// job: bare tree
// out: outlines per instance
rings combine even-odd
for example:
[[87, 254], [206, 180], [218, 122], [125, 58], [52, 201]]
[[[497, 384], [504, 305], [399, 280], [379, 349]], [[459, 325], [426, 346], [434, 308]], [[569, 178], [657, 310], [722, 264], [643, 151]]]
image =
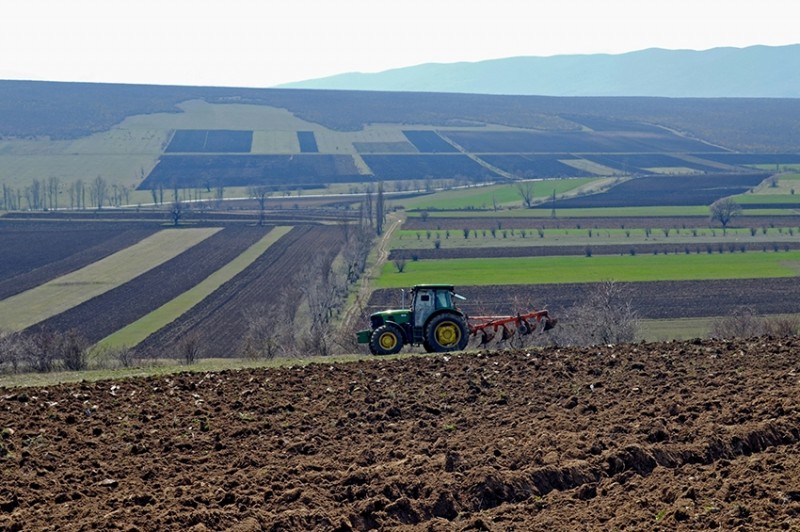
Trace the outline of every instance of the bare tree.
[[719, 222], [725, 231], [732, 218], [742, 213], [742, 207], [731, 198], [723, 198], [716, 201], [709, 207], [710, 211], [710, 220]]
[[102, 208], [108, 196], [108, 184], [102, 176], [98, 175], [92, 182], [90, 186], [90, 197], [92, 203], [98, 210]]
[[37, 333], [21, 335], [17, 336], [18, 347], [23, 361], [36, 372], [45, 373], [52, 371], [57, 351], [57, 336], [48, 330], [43, 330]]
[[272, 192], [269, 186], [262, 185], [257, 186], [250, 186], [247, 190], [249, 196], [257, 201], [259, 208], [259, 226], [263, 226], [265, 221], [266, 205], [267, 200]]
[[383, 226], [385, 219], [385, 202], [383, 181], [378, 183], [375, 211], [375, 227], [377, 236], [383, 234]]
[[[244, 310], [242, 314], [247, 327], [242, 346], [242, 356], [251, 360], [266, 359], [272, 359], [285, 353], [290, 352], [294, 349], [294, 339], [291, 334], [292, 328], [292, 316], [287, 312], [282, 312], [283, 305], [279, 305], [277, 310], [274, 306], [258, 305]], [[283, 296], [278, 300], [285, 299], [285, 290]]]
[[174, 183], [173, 190], [173, 199], [169, 207], [169, 214], [174, 226], [178, 226], [185, 213], [185, 207], [181, 197], [177, 183]]
[[556, 342], [571, 345], [585, 345], [614, 344], [634, 341], [638, 330], [638, 316], [632, 305], [625, 286], [612, 281], [604, 281], [595, 285], [581, 302], [566, 311], [563, 317], [559, 316], [559, 326], [551, 332]]
[[17, 372], [22, 358], [18, 342], [19, 333], [13, 333], [0, 330], [0, 369], [5, 365], [9, 365], [13, 373]]
[[87, 352], [89, 345], [88, 341], [83, 337], [74, 328], [65, 333], [57, 335], [56, 342], [56, 347], [57, 357], [61, 359], [65, 369], [71, 371], [81, 371], [87, 369], [88, 364], [87, 357]]
[[523, 205], [527, 208], [532, 208], [533, 201], [534, 195], [534, 185], [532, 181], [518, 181], [515, 186], [515, 187], [523, 202]]
[[224, 184], [220, 181], [216, 183], [214, 195], [215, 206], [218, 210], [220, 208], [224, 198]]
[[404, 270], [406, 266], [406, 259], [403, 257], [399, 257], [392, 260], [392, 261], [398, 273], [402, 273]]
[[372, 212], [373, 214], [373, 190], [372, 185], [367, 185], [365, 192], [363, 205], [365, 222], [366, 221], [370, 227], [373, 227]]
[[186, 364], [190, 365], [195, 363], [200, 358], [202, 349], [201, 344], [197, 335], [190, 332], [181, 340], [178, 347], [181, 357]]
[[83, 180], [79, 179], [75, 181], [74, 185], [75, 203], [76, 201], [75, 209], [86, 209], [85, 195], [86, 197], [86, 189]]
[[37, 179], [33, 179], [31, 185], [25, 188], [25, 196], [29, 210], [38, 210], [44, 207], [44, 187], [43, 182], [41, 182]]
[[48, 208], [58, 210], [58, 198], [60, 191], [60, 181], [58, 177], [54, 176], [49, 176], [47, 184]]

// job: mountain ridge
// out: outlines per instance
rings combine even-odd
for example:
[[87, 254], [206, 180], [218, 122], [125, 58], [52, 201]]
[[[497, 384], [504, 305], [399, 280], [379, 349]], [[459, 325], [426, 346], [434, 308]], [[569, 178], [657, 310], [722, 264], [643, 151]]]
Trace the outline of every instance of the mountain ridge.
[[442, 63], [429, 63], [372, 73], [348, 73], [279, 85], [278, 88], [396, 91], [558, 96], [633, 96], [721, 98], [730, 97], [774, 98], [800, 98], [800, 43], [782, 46], [757, 45], [741, 48], [721, 47], [700, 51], [653, 48], [620, 54], [582, 54], [547, 56], [520, 56], [472, 62]]

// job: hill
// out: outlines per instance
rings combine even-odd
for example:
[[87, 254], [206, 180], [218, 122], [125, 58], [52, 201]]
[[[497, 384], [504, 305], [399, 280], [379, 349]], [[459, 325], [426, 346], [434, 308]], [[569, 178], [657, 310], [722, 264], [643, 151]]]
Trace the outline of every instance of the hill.
[[248, 104], [286, 109], [301, 119], [337, 131], [360, 131], [370, 124], [382, 124], [480, 127], [489, 124], [544, 131], [604, 130], [657, 125], [735, 151], [798, 152], [800, 146], [800, 99], [738, 98], [569, 97], [513, 96], [438, 93], [160, 86], [18, 81], [0, 81], [0, 137], [7, 139], [41, 138], [74, 139], [110, 129], [130, 116], [157, 113], [181, 113], [180, 102], [199, 100], [214, 104]]
[[567, 96], [651, 96], [683, 98], [688, 97], [759, 97], [798, 98], [800, 92], [800, 44], [779, 47], [757, 46], [742, 48], [716, 48], [703, 51], [650, 49], [622, 54], [563, 55], [548, 57], [515, 57], [475, 62], [464, 62], [445, 64], [426, 64], [374, 73], [350, 73], [280, 85], [285, 88], [435, 92]]

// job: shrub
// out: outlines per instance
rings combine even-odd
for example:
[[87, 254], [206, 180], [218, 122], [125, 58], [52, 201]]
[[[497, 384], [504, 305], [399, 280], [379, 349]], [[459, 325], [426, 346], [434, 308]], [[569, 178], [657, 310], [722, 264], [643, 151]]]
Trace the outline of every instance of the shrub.
[[764, 333], [764, 321], [757, 317], [753, 309], [748, 307], [744, 307], [736, 310], [729, 316], [718, 319], [712, 322], [709, 333], [712, 338], [731, 338], [736, 337], [745, 338], [759, 336]]
[[87, 350], [89, 346], [88, 341], [79, 334], [77, 330], [73, 329], [57, 338], [57, 344], [58, 356], [62, 361], [65, 369], [71, 371], [81, 371], [87, 369]]

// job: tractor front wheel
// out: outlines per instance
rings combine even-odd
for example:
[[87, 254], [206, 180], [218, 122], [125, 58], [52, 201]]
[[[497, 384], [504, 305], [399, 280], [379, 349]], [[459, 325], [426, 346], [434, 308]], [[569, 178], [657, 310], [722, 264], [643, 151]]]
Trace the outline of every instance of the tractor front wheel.
[[468, 329], [464, 320], [461, 316], [451, 313], [444, 313], [431, 318], [426, 327], [425, 340], [433, 352], [444, 352], [462, 350], [466, 347], [469, 339], [468, 334]]
[[396, 326], [392, 324], [386, 324], [374, 330], [370, 338], [370, 351], [375, 355], [388, 355], [397, 353], [403, 348], [403, 338], [402, 331]]

